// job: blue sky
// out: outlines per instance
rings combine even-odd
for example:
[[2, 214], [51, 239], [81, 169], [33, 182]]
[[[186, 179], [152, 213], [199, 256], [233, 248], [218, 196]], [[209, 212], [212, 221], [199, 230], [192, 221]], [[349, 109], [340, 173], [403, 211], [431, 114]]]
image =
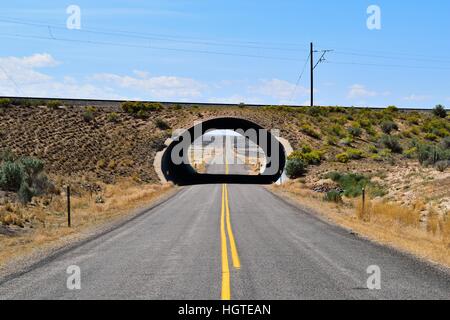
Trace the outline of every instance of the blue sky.
[[[192, 0], [148, 1], [2, 1], [0, 18], [2, 49], [0, 53], [0, 95], [82, 98], [141, 99], [145, 100], [282, 104], [307, 104], [309, 99], [309, 73], [307, 69], [297, 87], [296, 83], [308, 56], [309, 44], [312, 40], [318, 49], [334, 49], [316, 69], [316, 103], [321, 105], [372, 106], [431, 107], [437, 104], [450, 105], [450, 43], [448, 35], [450, 30], [450, 2], [441, 0], [413, 1], [358, 0], [290, 1], [235, 0], [219, 1]], [[78, 5], [81, 10], [81, 30], [70, 30], [66, 28], [67, 15], [66, 10], [69, 5]], [[370, 5], [377, 5], [381, 10], [381, 30], [368, 30], [366, 23], [369, 16], [366, 11]]]

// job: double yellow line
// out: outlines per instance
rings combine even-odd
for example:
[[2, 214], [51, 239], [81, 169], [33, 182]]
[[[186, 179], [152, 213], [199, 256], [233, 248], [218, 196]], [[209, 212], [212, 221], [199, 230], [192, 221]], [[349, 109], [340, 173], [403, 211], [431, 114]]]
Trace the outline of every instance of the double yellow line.
[[[221, 217], [220, 227], [221, 241], [222, 265], [222, 285], [221, 296], [222, 300], [231, 300], [230, 277], [230, 271], [228, 255], [227, 236], [228, 235], [231, 253], [232, 262], [234, 269], [240, 269], [241, 265], [234, 236], [231, 225], [230, 216], [229, 202], [228, 195], [228, 189], [226, 184], [222, 184], [222, 194]], [[226, 174], [228, 174], [228, 162], [226, 162]]]
[[228, 252], [227, 239], [226, 235], [228, 232], [228, 236], [231, 252], [232, 264], [235, 269], [240, 269], [240, 261], [233, 232], [231, 226], [229, 205], [228, 196], [228, 190], [227, 185], [223, 184], [222, 187], [222, 196], [221, 219], [220, 227], [221, 239], [222, 263], [222, 295], [221, 293], [222, 300], [230, 300], [231, 296], [230, 287], [230, 272], [228, 256]]

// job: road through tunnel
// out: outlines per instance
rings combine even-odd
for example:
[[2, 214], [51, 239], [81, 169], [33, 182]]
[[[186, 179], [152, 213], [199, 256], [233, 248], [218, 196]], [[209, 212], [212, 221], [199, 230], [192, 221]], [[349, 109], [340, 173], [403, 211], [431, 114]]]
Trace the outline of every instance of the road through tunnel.
[[[277, 130], [270, 131], [255, 123], [245, 119], [228, 117], [226, 118], [216, 118], [197, 123], [189, 129], [185, 130], [175, 137], [163, 153], [160, 166], [165, 179], [179, 185], [214, 184], [218, 183], [241, 184], [271, 184], [279, 180], [283, 174], [286, 160], [286, 152], [283, 144], [279, 141]], [[228, 165], [227, 156], [223, 157], [224, 160], [222, 168], [227, 168], [227, 172], [200, 172], [192, 162], [190, 155], [193, 143], [200, 141], [201, 146], [207, 146], [211, 144], [222, 144], [212, 132], [234, 132], [233, 138], [241, 137], [240, 141], [244, 141], [245, 151], [245, 156], [249, 155], [248, 145], [252, 145], [257, 146], [264, 158], [262, 162], [258, 162], [258, 169], [255, 174], [248, 174], [231, 170], [228, 173]], [[216, 156], [216, 166], [217, 160], [221, 158]]]

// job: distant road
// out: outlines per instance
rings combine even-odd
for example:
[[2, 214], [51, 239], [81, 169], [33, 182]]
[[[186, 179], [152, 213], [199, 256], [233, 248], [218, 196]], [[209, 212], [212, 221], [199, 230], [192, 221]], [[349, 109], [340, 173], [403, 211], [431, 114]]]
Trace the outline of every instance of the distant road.
[[[261, 187], [245, 185], [199, 185], [185, 188], [170, 200], [123, 226], [51, 260], [45, 261], [23, 275], [0, 284], [0, 299], [234, 299], [450, 299], [450, 278], [449, 274], [397, 252], [358, 238], [342, 229], [328, 224], [289, 205]], [[66, 270], [71, 264], [81, 267], [81, 290], [68, 291]], [[378, 265], [381, 271], [381, 290], [368, 290], [366, 283], [369, 276], [366, 271], [370, 265]], [[239, 173], [244, 171], [243, 165], [229, 165], [229, 172]], [[226, 170], [223, 165], [212, 165], [207, 170], [217, 173]]]

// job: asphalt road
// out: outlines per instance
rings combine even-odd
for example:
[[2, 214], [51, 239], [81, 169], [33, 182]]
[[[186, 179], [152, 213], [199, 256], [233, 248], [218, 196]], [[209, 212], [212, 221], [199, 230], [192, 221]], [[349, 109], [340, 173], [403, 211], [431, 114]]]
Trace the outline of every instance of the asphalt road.
[[[408, 256], [359, 238], [338, 227], [332, 226], [284, 202], [260, 186], [236, 185], [202, 185], [185, 188], [169, 200], [119, 228], [53, 259], [44, 262], [22, 275], [0, 284], [0, 299], [7, 299], [236, 299], [450, 299], [450, 275]], [[368, 290], [367, 285], [367, 268], [372, 265], [379, 266], [381, 273], [381, 290]], [[67, 268], [72, 265], [79, 266], [81, 271], [81, 290], [67, 289]], [[229, 171], [236, 173], [245, 172], [243, 165], [229, 165]], [[224, 171], [225, 165], [215, 164], [207, 168], [211, 172]]]

